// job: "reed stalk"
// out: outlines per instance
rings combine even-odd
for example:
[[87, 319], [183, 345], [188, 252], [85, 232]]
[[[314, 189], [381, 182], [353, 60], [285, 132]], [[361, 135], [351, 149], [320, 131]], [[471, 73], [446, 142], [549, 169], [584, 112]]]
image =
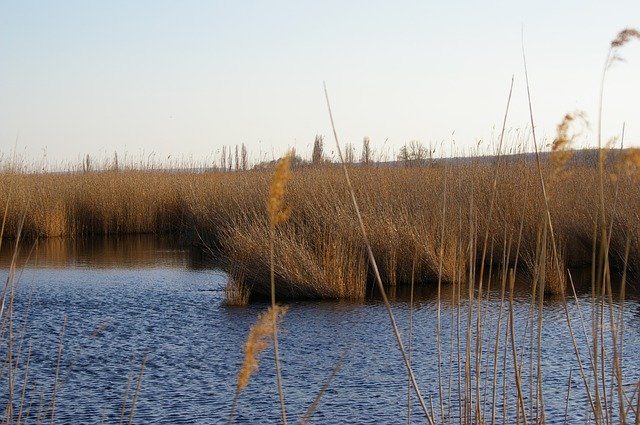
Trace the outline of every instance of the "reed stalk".
[[564, 423], [566, 424], [568, 419], [569, 407], [570, 396], [571, 392], [572, 378], [573, 367], [569, 371], [569, 375], [567, 385], [567, 394], [565, 400], [565, 404]]
[[136, 388], [133, 395], [130, 412], [128, 423], [128, 425], [132, 425], [134, 417], [137, 404], [142, 386], [143, 377], [147, 361], [148, 354], [145, 351], [142, 361], [137, 381]]
[[269, 242], [270, 248], [270, 278], [271, 292], [272, 336], [273, 342], [277, 389], [280, 403], [281, 417], [283, 424], [287, 425], [287, 418], [281, 372], [280, 359], [278, 344], [278, 331], [277, 320], [278, 308], [276, 304], [275, 260], [274, 248], [276, 227], [281, 223], [287, 220], [289, 213], [283, 206], [284, 189], [286, 184], [290, 177], [289, 164], [291, 155], [287, 154], [277, 164], [275, 173], [270, 188], [270, 195], [267, 206], [269, 214], [270, 230]]
[[331, 372], [323, 384], [321, 388], [314, 398], [312, 402], [307, 409], [305, 413], [299, 422], [302, 425], [308, 424], [312, 417], [326, 391], [328, 390], [332, 382], [337, 375], [342, 366], [342, 364], [349, 350], [350, 349], [345, 349], [337, 360], [332, 369]]
[[525, 407], [524, 397], [522, 389], [521, 374], [518, 363], [514, 327], [513, 298], [515, 276], [512, 271], [509, 282], [509, 324], [512, 352], [512, 357], [515, 379], [517, 394], [517, 410], [516, 423], [520, 423], [520, 413], [521, 415], [522, 423], [526, 425], [527, 421]]
[[346, 184], [348, 188], [360, 229], [374, 273], [375, 279], [389, 317], [396, 341], [401, 353], [417, 397], [425, 415], [429, 423], [433, 425], [434, 423], [419, 389], [405, 349], [403, 345], [401, 336], [382, 281], [378, 268], [375, 257], [368, 239], [367, 234], [349, 175], [339, 142], [331, 110], [326, 84], [323, 83], [326, 101], [336, 146], [344, 174]]
[[[409, 362], [411, 365], [412, 357], [413, 329], [414, 296], [415, 271], [415, 267], [417, 260], [417, 255], [415, 252], [414, 255], [412, 265], [409, 308], [408, 327], [408, 350]], [[412, 424], [411, 423], [411, 380], [408, 378], [407, 399], [407, 421], [408, 425]], [[438, 348], [439, 346], [439, 328], [437, 332], [438, 334]], [[438, 373], [440, 373], [440, 365], [439, 363]]]

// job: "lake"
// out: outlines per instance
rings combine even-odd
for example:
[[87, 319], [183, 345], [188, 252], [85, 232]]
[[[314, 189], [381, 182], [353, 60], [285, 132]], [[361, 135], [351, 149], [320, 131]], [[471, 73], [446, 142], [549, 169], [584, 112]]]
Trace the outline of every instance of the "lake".
[[[131, 415], [132, 399], [136, 399], [133, 423], [226, 423], [235, 390], [237, 373], [243, 359], [243, 345], [252, 324], [267, 305], [258, 303], [247, 307], [226, 307], [223, 302], [226, 275], [212, 266], [215, 262], [196, 249], [181, 246], [169, 238], [139, 236], [134, 237], [86, 240], [53, 239], [21, 245], [14, 306], [12, 360], [21, 351], [14, 374], [13, 411], [32, 422], [51, 420], [54, 385], [56, 390], [54, 417], [56, 423], [115, 423]], [[343, 354], [342, 366], [323, 397], [313, 417], [314, 423], [407, 423], [407, 375], [382, 302], [375, 300], [362, 303], [336, 302], [293, 302], [283, 320], [280, 347], [285, 398], [290, 421], [300, 419]], [[482, 330], [477, 333], [475, 302], [470, 315], [468, 300], [452, 303], [454, 287], [443, 287], [442, 303], [437, 302], [434, 288], [419, 291], [413, 310], [412, 362], [420, 389], [428, 405], [432, 405], [436, 421], [458, 422], [476, 410], [476, 390], [480, 395], [478, 409], [490, 419], [494, 397], [499, 424], [506, 415], [512, 423], [516, 418], [516, 392], [512, 350], [507, 337], [508, 300], [501, 302], [499, 291], [491, 290], [482, 305]], [[569, 422], [583, 423], [591, 417], [588, 400], [569, 333], [563, 302], [549, 299], [544, 304], [540, 363], [545, 418], [548, 423], [564, 423], [566, 409]], [[514, 332], [522, 380], [523, 398], [528, 416], [536, 418], [535, 385], [538, 357], [529, 353], [537, 350], [537, 310], [531, 308], [531, 296], [525, 291], [517, 291], [513, 304]], [[262, 355], [260, 368], [239, 398], [235, 423], [277, 423], [280, 419], [271, 349]], [[623, 316], [624, 334], [622, 361], [623, 392], [632, 400], [640, 378], [640, 305], [634, 296], [613, 304], [613, 314]], [[589, 385], [594, 386], [588, 352], [592, 339], [592, 306], [590, 296], [585, 294], [567, 304]], [[410, 307], [408, 298], [399, 296], [391, 305], [406, 340]], [[0, 253], [1, 278], [6, 281], [12, 250], [6, 241]], [[9, 372], [5, 361], [2, 371], [2, 405], [6, 416]], [[618, 416], [616, 395], [607, 384], [606, 396], [613, 423]], [[612, 357], [607, 306], [603, 339], [608, 363]], [[414, 396], [410, 412], [415, 423], [425, 422]], [[4, 323], [1, 354], [7, 360], [8, 331]], [[440, 303], [440, 355], [437, 346], [437, 312]], [[497, 356], [493, 356], [499, 317], [501, 321]], [[466, 352], [467, 323], [471, 323], [469, 357]], [[144, 358], [144, 372], [138, 392], [136, 388]], [[438, 388], [439, 357], [443, 398]], [[478, 340], [483, 353], [476, 362]], [[470, 377], [465, 386], [466, 366]], [[571, 386], [567, 404], [567, 393], [570, 376]], [[494, 382], [494, 359], [497, 363]]]

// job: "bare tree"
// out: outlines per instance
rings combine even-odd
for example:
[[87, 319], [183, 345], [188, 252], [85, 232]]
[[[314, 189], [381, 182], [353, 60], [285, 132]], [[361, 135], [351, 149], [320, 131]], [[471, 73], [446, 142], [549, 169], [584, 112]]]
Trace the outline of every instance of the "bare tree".
[[226, 146], [223, 146], [222, 148], [220, 164], [220, 168], [224, 171], [226, 171], [226, 163], [227, 157], [226, 150]]
[[323, 162], [323, 137], [319, 135], [316, 135], [312, 154], [312, 163], [313, 165], [317, 165]]
[[369, 137], [364, 137], [363, 142], [362, 153], [360, 162], [366, 165], [370, 164], [371, 162], [372, 156], [372, 152], [370, 146], [370, 141]]
[[235, 169], [237, 172], [240, 168], [239, 148], [239, 147], [236, 143], [235, 148]]
[[421, 142], [413, 140], [408, 145], [406, 144], [400, 149], [400, 153], [397, 157], [398, 160], [404, 162], [405, 166], [424, 165], [431, 156], [431, 150], [425, 147]]
[[354, 162], [354, 147], [351, 143], [347, 143], [345, 146], [345, 162], [349, 164], [355, 163]]
[[241, 150], [241, 169], [245, 172], [248, 168], [248, 156], [247, 149], [244, 143], [242, 143]]

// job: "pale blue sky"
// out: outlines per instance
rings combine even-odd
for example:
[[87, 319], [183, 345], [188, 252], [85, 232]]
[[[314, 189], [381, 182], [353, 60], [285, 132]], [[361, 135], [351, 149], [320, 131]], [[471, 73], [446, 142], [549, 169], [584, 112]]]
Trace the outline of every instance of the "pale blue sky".
[[[331, 135], [321, 82], [327, 81], [341, 140], [359, 145], [363, 137], [368, 135], [377, 151], [389, 154], [411, 139], [438, 146], [444, 153], [465, 152], [482, 140], [485, 147], [500, 127], [511, 75], [516, 75], [509, 126], [515, 129], [529, 125], [519, 36], [524, 28], [536, 124], [540, 137], [551, 138], [565, 111], [585, 110], [595, 126], [600, 73], [610, 40], [624, 27], [640, 27], [640, 1], [397, 1], [318, 2], [296, 1], [255, 2], [243, 1], [59, 1], [0, 1], [0, 152], [7, 156], [17, 140], [18, 153], [29, 161], [72, 162], [86, 154], [103, 157], [117, 153], [137, 157], [154, 153], [156, 158], [193, 158], [194, 162], [215, 156], [222, 146], [245, 143], [254, 157], [278, 155], [291, 146], [308, 155], [315, 134]], [[615, 135], [626, 120], [626, 145], [640, 145], [640, 42], [624, 49], [625, 63], [617, 64], [609, 75], [605, 103], [605, 137]]]

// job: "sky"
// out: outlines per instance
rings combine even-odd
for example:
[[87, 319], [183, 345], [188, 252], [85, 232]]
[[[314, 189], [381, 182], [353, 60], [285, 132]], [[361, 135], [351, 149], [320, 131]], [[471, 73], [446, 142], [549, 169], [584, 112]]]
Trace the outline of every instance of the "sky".
[[[340, 142], [354, 144], [358, 155], [363, 137], [368, 136], [378, 158], [391, 159], [404, 144], [415, 140], [434, 148], [439, 156], [492, 152], [501, 128], [512, 75], [514, 86], [507, 123], [507, 149], [532, 149], [522, 54], [522, 40], [525, 46], [535, 126], [540, 146], [549, 145], [565, 112], [584, 111], [591, 125], [582, 132], [577, 145], [594, 146], [597, 123], [600, 80], [610, 41], [625, 27], [640, 28], [640, 1], [415, 1], [150, 1], [0, 1], [0, 6], [0, 162], [15, 155], [24, 161], [56, 167], [77, 163], [87, 155], [98, 159], [118, 156], [133, 161], [204, 163], [218, 159], [223, 146], [246, 145], [252, 161], [269, 160], [292, 148], [305, 157], [310, 155], [316, 133], [325, 136], [325, 154], [335, 151], [322, 83], [327, 85]], [[624, 146], [640, 146], [640, 42], [634, 42], [621, 51], [625, 61], [617, 63], [608, 71], [604, 94], [603, 138], [619, 136], [625, 124]]]

